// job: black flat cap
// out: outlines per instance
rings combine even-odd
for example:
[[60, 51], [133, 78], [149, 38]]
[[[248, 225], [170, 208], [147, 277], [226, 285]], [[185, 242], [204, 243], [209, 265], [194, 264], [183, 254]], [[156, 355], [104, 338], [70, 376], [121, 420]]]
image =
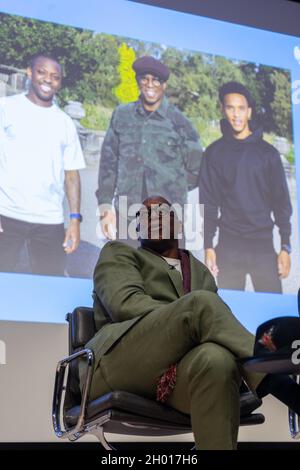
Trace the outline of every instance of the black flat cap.
[[254, 352], [255, 355], [267, 354], [271, 352], [275, 354], [281, 350], [293, 351], [292, 343], [296, 340], [300, 340], [300, 317], [287, 317], [277, 317], [265, 322], [258, 327], [256, 332]]
[[254, 352], [253, 356], [240, 359], [237, 361], [249, 372], [258, 372], [268, 374], [300, 374], [299, 351], [300, 329], [300, 317], [289, 317], [287, 316], [274, 318], [262, 324], [257, 328], [255, 340]]
[[150, 56], [144, 56], [135, 60], [132, 67], [135, 72], [137, 76], [143, 75], [148, 73], [159, 78], [163, 81], [167, 81], [170, 75], [170, 71], [168, 67], [164, 64], [158, 60]]

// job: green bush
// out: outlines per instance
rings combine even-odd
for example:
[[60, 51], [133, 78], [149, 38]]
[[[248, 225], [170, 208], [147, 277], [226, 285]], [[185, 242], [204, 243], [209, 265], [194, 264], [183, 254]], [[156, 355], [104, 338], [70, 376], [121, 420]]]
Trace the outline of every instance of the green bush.
[[83, 126], [88, 129], [106, 131], [109, 125], [112, 113], [112, 109], [106, 108], [99, 104], [95, 104], [83, 103], [83, 106], [86, 113], [86, 116], [80, 121]]
[[194, 127], [198, 133], [200, 137], [201, 141], [201, 144], [203, 148], [207, 148], [210, 144], [218, 139], [222, 136], [219, 123], [218, 121], [214, 121], [209, 123], [201, 118], [197, 118], [192, 118], [191, 121]]
[[287, 155], [286, 156], [287, 159], [290, 164], [294, 165], [295, 163], [294, 146], [295, 145], [291, 145], [290, 149]]

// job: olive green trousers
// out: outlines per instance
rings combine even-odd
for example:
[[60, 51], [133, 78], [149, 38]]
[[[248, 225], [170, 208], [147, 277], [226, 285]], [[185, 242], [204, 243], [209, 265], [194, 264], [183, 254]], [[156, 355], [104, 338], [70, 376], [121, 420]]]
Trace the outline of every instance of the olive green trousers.
[[92, 381], [90, 399], [113, 390], [121, 390], [135, 393], [155, 400], [157, 380], [171, 365], [178, 363], [176, 385], [166, 403], [178, 410], [191, 415], [192, 428], [197, 449], [236, 449], [239, 424], [239, 388], [243, 377], [253, 392], [263, 378], [263, 374], [247, 374], [238, 366], [236, 358], [253, 355], [254, 338], [234, 316], [229, 308], [216, 293], [200, 290], [190, 293], [167, 305], [163, 306], [148, 314], [136, 324], [101, 358], [96, 358], [97, 362]]

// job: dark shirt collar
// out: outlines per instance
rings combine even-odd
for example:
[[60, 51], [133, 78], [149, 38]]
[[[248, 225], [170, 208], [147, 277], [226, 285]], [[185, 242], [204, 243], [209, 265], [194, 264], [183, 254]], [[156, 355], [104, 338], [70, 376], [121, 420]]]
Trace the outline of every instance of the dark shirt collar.
[[[151, 115], [155, 115], [157, 114], [164, 118], [166, 117], [168, 108], [169, 106], [168, 99], [164, 96], [160, 106], [157, 110], [152, 113], [149, 114]], [[141, 100], [139, 99], [136, 103], [136, 111], [140, 114], [145, 117], [149, 115], [144, 108]]]

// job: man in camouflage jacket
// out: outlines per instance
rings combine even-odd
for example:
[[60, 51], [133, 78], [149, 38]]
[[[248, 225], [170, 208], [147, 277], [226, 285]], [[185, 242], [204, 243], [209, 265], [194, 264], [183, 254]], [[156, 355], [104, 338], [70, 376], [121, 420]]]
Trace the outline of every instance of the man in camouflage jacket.
[[197, 133], [189, 121], [175, 106], [170, 104], [164, 95], [170, 73], [168, 67], [159, 61], [151, 57], [141, 57], [134, 62], [133, 66], [140, 91], [140, 97], [138, 101], [124, 105], [120, 105], [114, 110], [108, 130], [102, 146], [98, 180], [98, 187], [96, 194], [100, 210], [102, 230], [106, 237], [110, 239], [114, 238], [110, 229], [116, 222], [112, 206], [113, 199], [118, 216], [120, 196], [127, 196], [127, 207], [144, 199], [150, 194], [159, 194], [168, 199], [183, 206], [187, 201], [188, 191], [197, 187], [202, 151]]

